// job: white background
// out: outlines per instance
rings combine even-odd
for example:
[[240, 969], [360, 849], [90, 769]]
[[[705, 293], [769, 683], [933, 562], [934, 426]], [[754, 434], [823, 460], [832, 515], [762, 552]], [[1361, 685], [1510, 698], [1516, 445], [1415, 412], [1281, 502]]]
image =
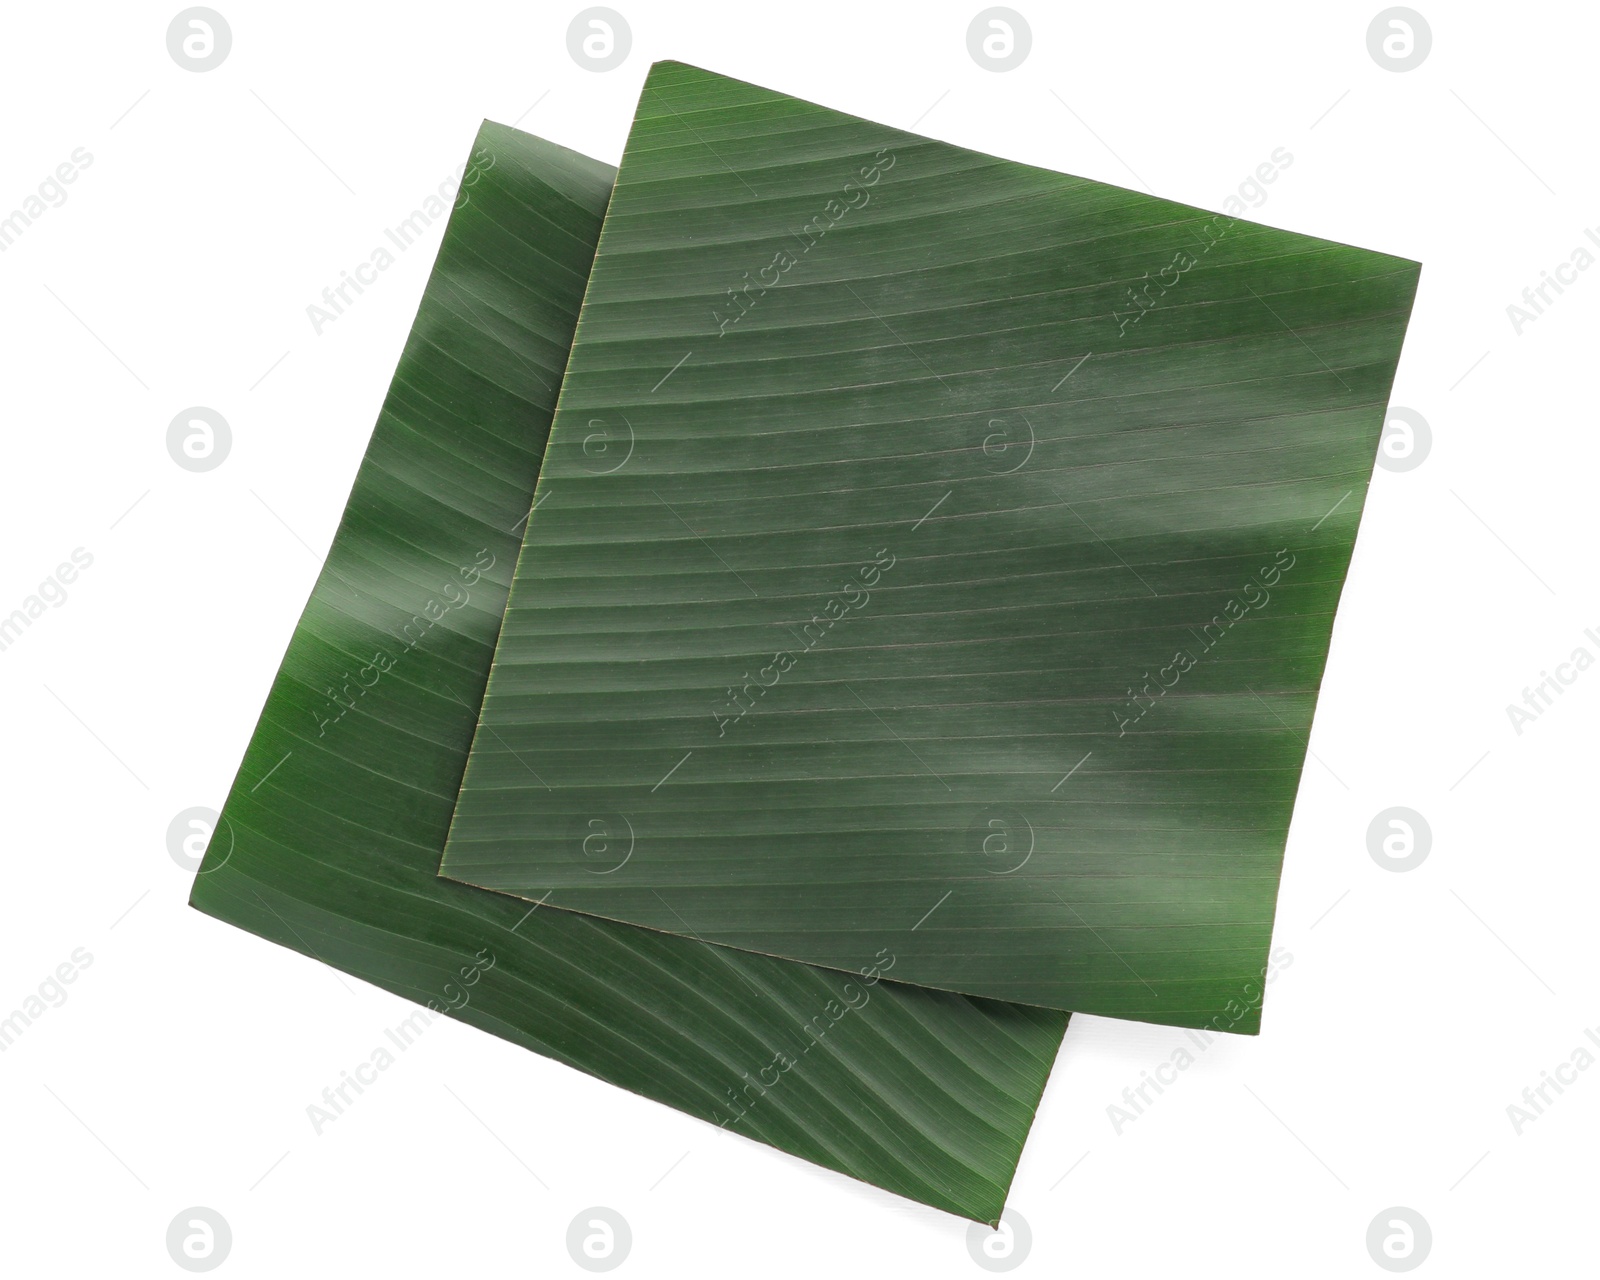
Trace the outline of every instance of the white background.
[[[617, 1209], [634, 1232], [624, 1276], [977, 1276], [965, 1224], [732, 1136], [453, 1023], [441, 1022], [319, 1137], [305, 1110], [408, 1012], [404, 1002], [185, 908], [190, 878], [167, 856], [167, 823], [185, 807], [220, 805], [338, 517], [428, 272], [441, 223], [318, 337], [305, 310], [459, 165], [483, 115], [616, 162], [649, 61], [672, 56], [966, 146], [1215, 208], [1279, 146], [1295, 157], [1250, 218], [1421, 260], [1425, 270], [1393, 397], [1432, 424], [1432, 452], [1412, 471], [1377, 470], [1342, 608], [1288, 848], [1275, 942], [1294, 958], [1271, 988], [1261, 1037], [1220, 1041], [1119, 1134], [1106, 1109], [1185, 1041], [1182, 1032], [1086, 1017], [1073, 1020], [1010, 1197], [1032, 1230], [1026, 1275], [1377, 1276], [1366, 1228], [1388, 1206], [1416, 1209], [1434, 1235], [1422, 1275], [1496, 1276], [1592, 1270], [1600, 1066], [1585, 1072], [1519, 1135], [1506, 1110], [1600, 1025], [1595, 908], [1595, 726], [1600, 670], [1588, 672], [1519, 736], [1504, 709], [1596, 630], [1593, 376], [1600, 270], [1588, 271], [1518, 336], [1505, 310], [1600, 225], [1593, 86], [1600, 19], [1588, 4], [1454, 5], [1418, 0], [1434, 36], [1423, 65], [1399, 75], [1375, 64], [1365, 38], [1380, 4], [1091, 5], [1015, 0], [1032, 27], [1032, 54], [1006, 74], [980, 69], [965, 46], [978, 3], [659, 4], [620, 0], [634, 43], [621, 67], [597, 75], [569, 57], [565, 31], [581, 5], [216, 3], [234, 34], [230, 57], [203, 75], [176, 66], [164, 38], [178, 3], [10, 6], [0, 53], [0, 216], [82, 146], [94, 162], [0, 257], [0, 616], [18, 606], [78, 546], [94, 563], [0, 658], [0, 737], [9, 830], [0, 947], [0, 1016], [82, 947], [94, 961], [0, 1057], [0, 1265], [10, 1275], [177, 1275], [165, 1231], [186, 1206], [214, 1207], [234, 1232], [222, 1275], [579, 1275], [564, 1245], [569, 1220], [591, 1204]], [[235, 437], [223, 466], [192, 475], [166, 455], [167, 423], [191, 404], [217, 408]], [[1395, 874], [1368, 856], [1368, 822], [1394, 804], [1423, 813], [1434, 839], [1421, 867]]]

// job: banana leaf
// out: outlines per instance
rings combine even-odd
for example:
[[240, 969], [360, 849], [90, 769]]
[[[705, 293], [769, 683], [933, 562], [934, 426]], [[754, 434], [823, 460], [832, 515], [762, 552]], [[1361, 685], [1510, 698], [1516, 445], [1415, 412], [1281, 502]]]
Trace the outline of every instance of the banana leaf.
[[1320, 682], [1420, 267], [1393, 257], [954, 147], [676, 62], [650, 70], [606, 217], [444, 862], [443, 875], [566, 910], [853, 973], [887, 949], [897, 981], [1034, 1005], [1246, 1033], [1258, 1031], [1280, 868]]
[[438, 866], [498, 634], [512, 570], [614, 173], [611, 167], [499, 125], [485, 123], [463, 170], [461, 194], [328, 557], [290, 643], [191, 891], [197, 909], [591, 1075], [816, 1163], [955, 1214], [995, 1223], [1066, 1023], [1062, 1015], [880, 981], [898, 960], [885, 949], [852, 976], [531, 905], [438, 878]]

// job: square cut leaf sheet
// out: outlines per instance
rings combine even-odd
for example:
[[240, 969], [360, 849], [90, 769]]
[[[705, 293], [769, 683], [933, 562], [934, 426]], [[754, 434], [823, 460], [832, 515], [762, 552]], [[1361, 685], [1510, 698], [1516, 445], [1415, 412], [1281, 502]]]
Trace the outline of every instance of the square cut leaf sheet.
[[[616, 1085], [896, 1193], [976, 1220], [996, 1221], [1066, 1023], [1061, 1014], [879, 981], [898, 961], [885, 950], [851, 976], [554, 910], [443, 880], [436, 873], [485, 686], [515, 557], [614, 173], [609, 166], [488, 122], [477, 139], [434, 269], [323, 570], [293, 636], [193, 887], [191, 903], [202, 911]], [[593, 1131], [619, 1150], [627, 1141], [602, 1116]]]
[[564, 909], [849, 972], [893, 953], [893, 980], [1059, 1009], [1256, 1032], [1280, 866], [1334, 621], [1419, 273], [1418, 264], [934, 142], [677, 62], [650, 71], [607, 213], [441, 874]]

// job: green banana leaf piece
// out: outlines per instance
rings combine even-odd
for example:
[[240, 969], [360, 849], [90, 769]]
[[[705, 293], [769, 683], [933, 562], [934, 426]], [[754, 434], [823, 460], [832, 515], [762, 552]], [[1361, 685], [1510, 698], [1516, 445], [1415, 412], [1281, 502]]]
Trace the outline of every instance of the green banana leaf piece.
[[1257, 1032], [1281, 861], [1323, 667], [1419, 273], [1417, 264], [934, 142], [676, 62], [649, 74], [606, 218], [442, 874], [569, 910], [852, 972], [887, 948], [899, 981], [1059, 1009]]
[[491, 661], [511, 572], [614, 173], [610, 167], [502, 126], [483, 124], [434, 269], [325, 566], [293, 637], [193, 887], [191, 904], [209, 914], [616, 1085], [851, 1176], [965, 1217], [995, 1222], [1066, 1024], [1062, 1015], [878, 981], [898, 961], [886, 950], [852, 976], [530, 905], [439, 879], [437, 869]]

